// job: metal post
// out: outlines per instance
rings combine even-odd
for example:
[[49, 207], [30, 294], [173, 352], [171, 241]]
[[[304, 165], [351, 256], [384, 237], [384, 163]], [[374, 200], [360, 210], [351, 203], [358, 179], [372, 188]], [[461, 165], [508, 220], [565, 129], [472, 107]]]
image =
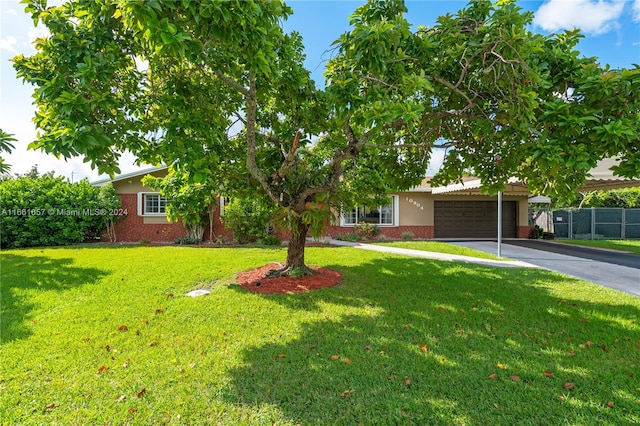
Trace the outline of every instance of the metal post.
[[498, 193], [498, 238], [497, 236], [498, 251], [497, 255], [498, 257], [502, 257], [502, 249], [501, 245], [502, 241], [502, 193], [500, 190]]

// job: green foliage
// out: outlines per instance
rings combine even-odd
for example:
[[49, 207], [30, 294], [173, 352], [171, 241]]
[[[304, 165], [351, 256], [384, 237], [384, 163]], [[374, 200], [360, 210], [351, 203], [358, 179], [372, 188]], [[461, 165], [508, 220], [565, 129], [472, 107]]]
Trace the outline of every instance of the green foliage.
[[205, 227], [209, 222], [209, 210], [217, 205], [216, 193], [212, 181], [205, 181], [204, 183], [194, 182], [194, 177], [170, 167], [168, 174], [164, 177], [157, 177], [149, 175], [142, 178], [142, 183], [151, 188], [158, 191], [167, 198], [167, 218], [171, 221], [182, 221], [188, 232], [187, 239], [202, 241]]
[[359, 239], [368, 240], [372, 239], [381, 233], [379, 226], [365, 222], [356, 224], [353, 228], [355, 233]]
[[233, 232], [234, 239], [243, 244], [257, 240], [266, 237], [272, 213], [271, 209], [263, 205], [265, 204], [253, 199], [245, 199], [235, 198], [224, 206], [224, 225]]
[[276, 246], [280, 246], [282, 243], [281, 239], [275, 235], [266, 235], [262, 240], [263, 244], [267, 245]]
[[403, 240], [407, 241], [412, 240], [413, 240], [414, 236], [414, 235], [412, 232], [408, 231], [404, 232], [403, 232], [401, 236]]
[[535, 225], [533, 229], [531, 231], [529, 237], [529, 239], [540, 239], [543, 237], [544, 231], [539, 225]]
[[596, 207], [611, 207], [634, 208], [640, 208], [640, 187], [636, 187], [630, 188], [596, 191], [588, 194], [582, 205], [583, 208]]
[[[0, 129], [0, 153], [4, 152], [9, 153], [15, 148], [11, 142], [17, 141], [12, 135], [5, 132]], [[6, 173], [10, 171], [11, 166], [5, 162], [4, 158], [0, 157], [0, 174]]]
[[202, 239], [192, 238], [188, 236], [186, 236], [175, 240], [175, 243], [181, 245], [193, 245], [202, 243]]
[[95, 239], [116, 220], [127, 213], [120, 209], [121, 205], [120, 199], [110, 185], [99, 188], [93, 186], [85, 180], [71, 184], [64, 177], [54, 177], [52, 173], [37, 177], [26, 176], [0, 181], [1, 219], [2, 232], [0, 245], [4, 248], [61, 245], [66, 245]]
[[355, 233], [343, 233], [345, 234], [341, 234], [336, 237], [337, 240], [344, 241], [355, 242], [359, 240], [359, 238], [357, 234]]

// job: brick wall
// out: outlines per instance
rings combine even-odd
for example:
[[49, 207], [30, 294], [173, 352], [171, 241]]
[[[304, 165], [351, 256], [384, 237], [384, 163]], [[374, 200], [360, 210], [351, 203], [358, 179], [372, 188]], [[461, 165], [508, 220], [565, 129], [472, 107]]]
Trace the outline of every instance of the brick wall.
[[523, 239], [527, 239], [530, 235], [534, 227], [535, 226], [518, 226], [517, 229], [517, 238]]

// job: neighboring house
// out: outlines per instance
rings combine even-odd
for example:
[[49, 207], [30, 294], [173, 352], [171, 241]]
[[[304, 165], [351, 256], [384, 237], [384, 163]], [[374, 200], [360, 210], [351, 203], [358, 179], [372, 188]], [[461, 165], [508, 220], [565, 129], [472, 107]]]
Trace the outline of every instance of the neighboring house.
[[[470, 177], [464, 183], [431, 189], [427, 178], [420, 186], [409, 191], [392, 194], [392, 204], [374, 209], [360, 207], [337, 218], [336, 223], [328, 227], [327, 234], [333, 238], [353, 232], [353, 226], [358, 223], [371, 223], [380, 226], [382, 236], [397, 239], [410, 232], [416, 239], [451, 238], [495, 238], [497, 234], [497, 198], [480, 194], [480, 181]], [[167, 173], [167, 167], [144, 170], [94, 182], [97, 187], [111, 182], [122, 200], [122, 207], [129, 214], [115, 224], [116, 241], [131, 242], [146, 240], [157, 242], [176, 240], [186, 235], [186, 230], [181, 222], [173, 223], [168, 221], [165, 213], [166, 199], [141, 183], [142, 177], [148, 174], [161, 177]], [[528, 238], [531, 228], [528, 223], [528, 198], [530, 194], [525, 185], [515, 182], [508, 185], [503, 194], [503, 205], [502, 226], [504, 238]], [[213, 216], [213, 229], [204, 230], [205, 239], [210, 239], [209, 235], [231, 237], [230, 232], [224, 228], [221, 215], [223, 202], [219, 202], [220, 206]]]

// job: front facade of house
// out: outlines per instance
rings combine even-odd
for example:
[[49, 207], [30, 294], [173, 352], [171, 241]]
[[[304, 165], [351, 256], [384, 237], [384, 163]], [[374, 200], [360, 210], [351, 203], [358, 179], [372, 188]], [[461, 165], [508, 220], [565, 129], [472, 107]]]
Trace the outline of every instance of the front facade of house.
[[[399, 239], [409, 236], [420, 239], [497, 238], [497, 198], [480, 194], [478, 181], [470, 179], [463, 184], [431, 189], [427, 179], [418, 187], [406, 192], [394, 193], [390, 204], [376, 208], [359, 207], [339, 217], [327, 230], [327, 235], [333, 238], [352, 233], [354, 225], [361, 223], [370, 223], [379, 226], [382, 235], [390, 239]], [[172, 223], [167, 220], [165, 209], [167, 200], [157, 192], [141, 184], [141, 180], [144, 175], [164, 176], [167, 172], [167, 166], [123, 175], [110, 180], [95, 182], [97, 186], [111, 182], [122, 200], [122, 208], [128, 214], [115, 224], [116, 241], [125, 242], [151, 241], [156, 242], [172, 242], [187, 235], [186, 229], [180, 222]], [[507, 186], [502, 199], [502, 229], [504, 238], [528, 238], [532, 227], [528, 223], [528, 198], [530, 194], [525, 186], [515, 183]], [[214, 211], [212, 228], [205, 230], [204, 240], [214, 240], [221, 236], [231, 240], [232, 235], [224, 226], [221, 207]], [[287, 235], [279, 233], [281, 238], [286, 239]]]

